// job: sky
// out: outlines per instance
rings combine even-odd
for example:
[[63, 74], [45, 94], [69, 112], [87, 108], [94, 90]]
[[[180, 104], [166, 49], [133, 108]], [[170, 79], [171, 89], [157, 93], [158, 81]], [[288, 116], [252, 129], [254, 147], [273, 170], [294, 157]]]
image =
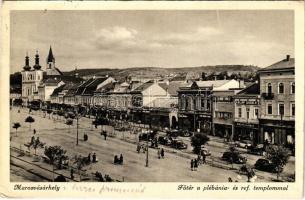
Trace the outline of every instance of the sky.
[[10, 60], [11, 72], [21, 71], [24, 64], [24, 58], [27, 51], [30, 58], [30, 64], [33, 65], [36, 49], [39, 53], [41, 66], [45, 69], [48, 52], [51, 45], [57, 66], [62, 71], [67, 71], [84, 68], [116, 68], [139, 67], [189, 67], [209, 65], [230, 65], [235, 64], [254, 65], [260, 67], [265, 67], [285, 58], [288, 53], [294, 58], [294, 20], [292, 11], [278, 10], [264, 10], [256, 11], [246, 10], [240, 11], [226, 10], [154, 11], [109, 11], [11, 11], [11, 38]]

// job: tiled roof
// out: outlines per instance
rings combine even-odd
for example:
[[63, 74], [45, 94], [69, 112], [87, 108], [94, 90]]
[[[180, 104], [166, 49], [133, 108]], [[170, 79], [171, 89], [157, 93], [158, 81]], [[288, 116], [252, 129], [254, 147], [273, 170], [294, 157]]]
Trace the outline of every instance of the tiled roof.
[[253, 84], [249, 86], [237, 93], [237, 97], [239, 94], [240, 96], [243, 95], [259, 95], [260, 93], [260, 85], [257, 83], [253, 83]]
[[145, 90], [150, 87], [150, 86], [154, 84], [154, 82], [149, 82], [151, 81], [147, 82], [141, 85], [132, 91], [135, 92], [141, 92]]
[[275, 70], [288, 69], [294, 69], [295, 67], [295, 59], [293, 58], [286, 59], [288, 58], [284, 59], [267, 67], [260, 70], [259, 71]]
[[159, 83], [159, 84], [163, 89], [167, 90], [168, 94], [172, 95], [173, 96], [178, 95], [178, 94], [177, 90], [178, 91], [180, 87], [184, 87], [188, 85], [188, 83], [180, 81], [172, 81], [167, 84], [168, 83]]
[[64, 90], [65, 85], [62, 85], [54, 89], [53, 94], [52, 92], [51, 96], [57, 96], [58, 94], [58, 93], [62, 92], [63, 88]]
[[109, 82], [111, 83], [106, 84], [98, 89], [97, 88], [96, 92], [101, 93], [105, 93], [110, 91], [114, 89], [115, 85], [113, 82]]
[[[198, 86], [199, 87], [219, 87], [229, 82], [231, 80], [215, 80], [211, 81], [196, 81], [196, 83]], [[191, 84], [186, 87], [190, 87], [193, 85]]]
[[92, 81], [85, 86], [85, 88], [82, 93], [84, 95], [93, 95], [93, 94], [97, 88], [98, 85], [102, 83], [109, 78], [107, 77], [103, 78], [97, 78], [92, 80], [94, 81]]

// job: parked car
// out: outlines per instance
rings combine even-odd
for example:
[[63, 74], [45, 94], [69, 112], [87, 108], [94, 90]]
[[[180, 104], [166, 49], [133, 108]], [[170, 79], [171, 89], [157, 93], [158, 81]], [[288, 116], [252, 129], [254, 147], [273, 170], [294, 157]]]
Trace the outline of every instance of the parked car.
[[[268, 160], [266, 159], [264, 159], [260, 158], [262, 159], [258, 159], [255, 164], [255, 166], [254, 164], [255, 169], [268, 172], [275, 173], [277, 172], [276, 166]], [[281, 168], [279, 172], [282, 172], [283, 169]]]
[[245, 164], [247, 160], [247, 158], [239, 153], [238, 151], [232, 151], [234, 152], [228, 151], [226, 152], [224, 152], [222, 158], [224, 160], [229, 162], [233, 161], [233, 163], [240, 164]]
[[171, 129], [173, 130], [167, 130], [166, 133], [168, 137], [172, 137], [176, 138], [177, 137], [180, 135], [179, 131], [175, 129]]
[[158, 139], [158, 143], [163, 145], [170, 146], [171, 144], [171, 139], [166, 136], [159, 136]]
[[193, 135], [193, 133], [187, 130], [181, 130], [171, 129], [173, 130], [168, 130], [166, 131], [167, 135], [167, 136], [176, 138], [176, 137], [180, 136], [185, 137], [189, 137]]
[[177, 139], [173, 139], [171, 142], [171, 147], [178, 149], [187, 149], [187, 144], [186, 144], [181, 140]]
[[194, 134], [193, 133], [187, 130], [180, 130], [179, 135], [183, 137], [190, 137]]
[[210, 150], [206, 147], [202, 146], [201, 147], [201, 155], [210, 156], [211, 154]]
[[264, 146], [262, 145], [255, 145], [257, 146], [252, 146], [247, 149], [247, 153], [251, 154], [258, 155], [262, 156], [264, 153]]
[[241, 141], [236, 141], [236, 145], [237, 147], [246, 148], [247, 149], [252, 147], [252, 141], [248, 140], [239, 140]]

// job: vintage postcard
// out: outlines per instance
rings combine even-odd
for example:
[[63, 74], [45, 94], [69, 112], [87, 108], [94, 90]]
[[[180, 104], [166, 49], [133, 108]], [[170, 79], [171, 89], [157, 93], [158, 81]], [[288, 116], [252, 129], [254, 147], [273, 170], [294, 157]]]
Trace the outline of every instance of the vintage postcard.
[[140, 2], [23, 2], [3, 2], [1, 10], [1, 53], [0, 84], [1, 90], [0, 189], [1, 195], [9, 197], [72, 197], [191, 198], [301, 198], [303, 194], [304, 128], [304, 3], [290, 1], [252, 2]]

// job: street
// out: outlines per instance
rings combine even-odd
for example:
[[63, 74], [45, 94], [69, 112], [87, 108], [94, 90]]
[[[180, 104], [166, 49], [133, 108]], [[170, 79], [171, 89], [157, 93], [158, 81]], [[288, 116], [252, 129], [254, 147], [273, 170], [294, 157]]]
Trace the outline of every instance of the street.
[[[229, 170], [211, 166], [206, 164], [199, 166], [198, 171], [191, 171], [190, 166], [190, 159], [197, 156], [191, 153], [191, 146], [188, 138], [181, 138], [188, 143], [188, 149], [182, 151], [164, 147], [165, 151], [165, 159], [158, 159], [157, 150], [149, 148], [149, 166], [145, 168], [146, 158], [146, 154], [141, 152], [137, 154], [136, 147], [137, 136], [127, 132], [123, 134], [117, 131], [115, 137], [107, 137], [107, 141], [100, 134], [101, 127], [96, 128], [90, 126], [93, 119], [83, 118], [79, 119], [79, 145], [76, 147], [76, 120], [74, 120], [74, 124], [70, 127], [64, 123], [66, 119], [57, 119], [56, 115], [54, 120], [46, 114], [45, 119], [41, 111], [34, 111], [31, 116], [36, 120], [31, 126], [31, 130], [29, 130], [29, 124], [24, 122], [24, 119], [29, 116], [28, 109], [20, 109], [20, 113], [17, 112], [19, 108], [13, 107], [11, 111], [11, 123], [18, 122], [22, 125], [17, 131], [11, 128], [11, 147], [27, 149], [24, 144], [29, 142], [33, 134], [33, 128], [36, 132], [35, 137], [39, 137], [42, 142], [46, 143], [46, 146], [58, 145], [63, 147], [63, 149], [67, 150], [67, 154], [70, 158], [79, 155], [86, 156], [90, 153], [96, 152], [98, 162], [85, 167], [88, 173], [93, 173], [97, 171], [103, 174], [108, 174], [113, 178], [121, 181], [134, 182], [138, 181], [147, 182], [227, 182], [229, 177], [240, 182], [247, 182], [247, 177], [243, 175], [241, 180], [237, 178], [238, 175], [236, 170]], [[210, 141], [208, 147], [211, 151], [214, 158], [219, 158], [228, 146], [215, 145], [215, 141]], [[269, 181], [276, 176], [269, 173], [261, 172], [259, 177], [255, 180], [258, 182], [264, 182]], [[115, 155], [120, 156], [122, 153], [124, 157], [124, 165], [114, 165], [113, 160]], [[283, 172], [294, 172], [294, 161], [290, 161]], [[259, 156], [247, 155], [249, 163], [253, 165]], [[44, 149], [37, 149], [37, 155], [43, 155]], [[88, 141], [83, 140], [83, 133], [88, 133]], [[106, 125], [103, 129], [109, 132], [112, 128]], [[20, 179], [11, 178], [12, 182]]]

